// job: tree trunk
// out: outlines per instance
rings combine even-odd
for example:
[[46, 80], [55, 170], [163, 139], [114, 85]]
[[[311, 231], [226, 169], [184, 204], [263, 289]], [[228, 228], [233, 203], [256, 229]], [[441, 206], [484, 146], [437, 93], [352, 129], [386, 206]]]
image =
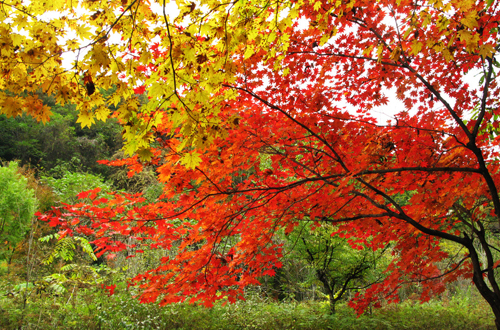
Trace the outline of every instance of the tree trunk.
[[[483, 275], [485, 272], [481, 267], [478, 254], [472, 243], [472, 240], [468, 239], [467, 247], [470, 253], [470, 257], [472, 262], [474, 272], [473, 273], [473, 281], [479, 292], [483, 298], [487, 301], [491, 308], [495, 316], [495, 323], [497, 330], [500, 330], [500, 291], [498, 290], [498, 286], [494, 278], [483, 277]], [[489, 286], [485, 279], [488, 279], [493, 290]]]
[[323, 286], [329, 297], [330, 307], [330, 311], [332, 315], [335, 314], [335, 306], [336, 300], [334, 296], [335, 294], [335, 283], [330, 283], [330, 282], [326, 274], [326, 271], [322, 269], [317, 269], [316, 272], [319, 280], [322, 282]]
[[336, 302], [336, 300], [333, 294], [330, 293], [329, 295], [330, 307], [330, 311], [331, 315], [334, 315], [336, 312], [335, 306]]
[[477, 275], [476, 271], [474, 271], [474, 276], [473, 281], [482, 296], [489, 304], [495, 316], [495, 323], [497, 330], [500, 330], [500, 298], [492, 291], [488, 288], [486, 284], [481, 275]]

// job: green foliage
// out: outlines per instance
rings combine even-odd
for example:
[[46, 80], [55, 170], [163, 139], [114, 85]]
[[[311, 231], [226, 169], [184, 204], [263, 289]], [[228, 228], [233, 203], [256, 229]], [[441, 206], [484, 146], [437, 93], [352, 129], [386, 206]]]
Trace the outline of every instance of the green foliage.
[[25, 235], [29, 228], [30, 222], [34, 214], [37, 202], [33, 190], [28, 188], [27, 179], [18, 173], [18, 164], [15, 162], [10, 162], [8, 166], [0, 167], [0, 260], [5, 257], [6, 250], [10, 250], [15, 248], [17, 244], [23, 240]]
[[95, 287], [82, 290], [73, 305], [68, 303], [69, 290], [59, 296], [49, 298], [33, 297], [27, 310], [20, 309], [18, 297], [8, 297], [0, 290], [0, 307], [4, 317], [0, 318], [0, 328], [8, 330], [18, 328], [22, 325], [23, 329], [182, 329], [230, 330], [249, 329], [276, 329], [316, 330], [325, 329], [345, 330], [410, 329], [416, 330], [469, 329], [494, 329], [489, 309], [477, 295], [466, 297], [455, 296], [441, 301], [433, 301], [423, 304], [415, 304], [411, 301], [397, 305], [392, 304], [374, 312], [370, 315], [363, 315], [358, 318], [353, 311], [344, 304], [339, 304], [337, 315], [328, 315], [328, 307], [318, 302], [293, 303], [274, 302], [251, 295], [248, 300], [229, 305], [218, 304], [211, 309], [195, 305], [175, 304], [164, 307], [148, 304], [141, 304], [130, 297], [133, 293], [122, 289], [109, 298], [105, 291]]
[[[73, 288], [70, 299], [75, 293], [74, 291], [76, 287], [83, 287], [92, 286], [102, 282], [102, 278], [99, 273], [102, 267], [97, 267], [83, 263], [81, 260], [79, 263], [72, 263], [64, 265], [60, 268], [59, 272], [46, 276], [41, 280], [37, 282], [37, 291], [42, 291], [60, 295], [68, 292], [68, 286]], [[71, 236], [67, 236], [60, 239], [58, 234], [50, 234], [39, 239], [39, 241], [47, 243], [53, 238], [58, 239], [57, 243], [52, 251], [41, 263], [48, 265], [52, 264], [57, 259], [62, 259], [62, 261], [72, 261], [75, 259], [76, 245], [78, 244], [86, 255], [90, 257], [93, 261], [97, 260], [89, 241], [83, 237]]]
[[97, 258], [94, 253], [93, 249], [88, 241], [88, 240], [83, 237], [77, 237], [73, 236], [73, 239], [79, 242], [80, 245], [84, 253], [85, 252], [93, 261], [97, 260]]
[[[99, 122], [87, 129], [82, 129], [80, 124], [77, 124], [77, 113], [74, 106], [69, 104], [63, 106], [57, 105], [52, 97], [40, 94], [44, 104], [50, 105], [53, 113], [48, 123], [44, 124], [38, 122], [30, 116], [19, 116], [15, 118], [8, 118], [4, 115], [0, 115], [0, 158], [8, 161], [13, 160], [19, 160], [23, 165], [27, 164], [46, 171], [51, 171], [57, 167], [64, 167], [68, 170], [75, 171], [74, 164], [80, 170], [84, 170], [102, 174], [106, 176], [112, 172], [108, 166], [98, 164], [97, 160], [108, 158], [121, 148], [121, 139], [120, 135], [121, 129], [116, 120], [111, 119], [106, 122]], [[78, 159], [80, 164], [75, 164], [74, 159]]]
[[55, 258], [60, 258], [65, 261], [69, 261], [73, 260], [75, 247], [74, 240], [70, 237], [65, 237], [59, 240], [56, 245], [54, 249], [50, 255], [44, 261], [45, 264], [51, 264]]
[[384, 249], [376, 251], [358, 244], [351, 243], [337, 235], [332, 236], [335, 227], [328, 223], [324, 223], [313, 230], [305, 230], [307, 224], [296, 228], [289, 234], [285, 236], [288, 242], [287, 246], [292, 250], [287, 256], [288, 264], [292, 260], [300, 260], [312, 270], [309, 276], [298, 282], [303, 286], [309, 287], [319, 284], [323, 290], [323, 297], [329, 299], [330, 311], [335, 313], [335, 304], [354, 287], [365, 287], [382, 278], [382, 271], [380, 266], [384, 263]]
[[89, 173], [71, 172], [64, 170], [60, 178], [56, 178], [49, 176], [42, 176], [41, 178], [44, 183], [51, 188], [58, 197], [60, 201], [68, 204], [74, 203], [78, 200], [77, 195], [78, 193], [100, 187], [102, 193], [109, 192], [113, 190], [111, 183], [104, 182], [103, 177]]
[[[84, 252], [93, 260], [97, 260], [93, 250], [88, 240], [83, 237], [73, 236], [67, 236], [63, 238], [58, 240], [53, 250], [50, 255], [46, 257], [43, 263], [47, 265], [51, 264], [55, 259], [59, 258], [65, 261], [72, 261], [74, 257], [75, 253], [76, 247], [75, 243], [78, 243]], [[42, 242], [47, 242], [53, 237], [57, 239], [59, 238], [57, 234], [48, 235], [39, 239]]]

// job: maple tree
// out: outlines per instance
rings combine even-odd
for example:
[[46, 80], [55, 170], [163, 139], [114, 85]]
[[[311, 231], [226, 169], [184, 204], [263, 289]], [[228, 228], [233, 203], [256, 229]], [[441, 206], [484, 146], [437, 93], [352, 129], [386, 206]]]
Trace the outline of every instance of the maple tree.
[[[470, 277], [495, 314], [497, 326], [500, 330], [500, 291], [497, 279], [498, 240], [492, 232], [499, 229], [500, 211], [498, 165], [498, 102], [497, 63], [499, 10], [497, 1], [363, 1], [290, 1], [176, 2], [181, 13], [172, 21], [164, 9], [155, 13], [148, 1], [83, 2], [77, 3], [86, 13], [80, 17], [70, 1], [52, 1], [51, 10], [70, 13], [47, 22], [36, 18], [43, 9], [38, 4], [2, 1], [2, 46], [1, 112], [16, 116], [22, 109], [44, 121], [50, 113], [32, 92], [40, 86], [46, 93], [54, 92], [59, 102], [76, 102], [83, 126], [108, 116], [107, 102], [119, 106], [114, 115], [122, 122], [127, 150], [138, 155], [113, 164], [129, 166], [131, 173], [142, 170], [140, 158], [157, 167], [158, 177], [166, 186], [159, 202], [146, 204], [140, 196], [115, 194], [108, 198], [96, 198], [96, 191], [80, 195], [83, 202], [42, 217], [68, 234], [96, 235], [94, 242], [103, 254], [127, 249], [162, 248], [170, 251], [158, 267], [133, 279], [144, 289], [140, 299], [144, 302], [202, 301], [208, 305], [227, 296], [230, 302], [242, 297], [244, 288], [278, 267], [283, 248], [272, 239], [280, 227], [288, 233], [301, 222], [311, 222], [311, 230], [325, 222], [339, 224], [336, 234], [346, 238], [354, 248], [363, 244], [376, 251], [392, 242], [395, 260], [388, 266], [385, 281], [374, 285], [351, 302], [361, 311], [377, 300], [397, 301], [397, 290], [406, 283], [420, 282], [423, 300], [444, 290], [444, 285], [460, 276]], [[380, 123], [373, 114], [388, 105], [391, 89], [402, 104], [387, 124]], [[71, 70], [60, 67], [61, 52], [70, 50], [82, 53]], [[444, 240], [463, 248], [467, 252], [451, 258], [439, 243]], [[90, 40], [87, 48], [74, 39], [56, 39], [66, 29], [73, 29], [79, 37]], [[135, 93], [147, 92], [149, 101], [142, 108]], [[471, 74], [480, 73], [480, 83], [469, 84]], [[102, 96], [101, 89], [117, 88], [107, 99]], [[135, 243], [127, 246], [119, 236], [134, 237]], [[121, 34], [123, 41], [112, 43], [112, 33]], [[453, 260], [446, 268], [438, 267], [444, 260]], [[29, 35], [14, 32], [14, 28], [30, 31]]]

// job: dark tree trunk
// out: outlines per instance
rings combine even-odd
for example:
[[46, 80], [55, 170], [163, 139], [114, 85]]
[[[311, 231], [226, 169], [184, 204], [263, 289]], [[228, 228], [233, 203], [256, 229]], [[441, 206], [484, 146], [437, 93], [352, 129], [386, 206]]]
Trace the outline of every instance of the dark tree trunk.
[[331, 315], [332, 315], [336, 313], [336, 307], [335, 309], [336, 301], [337, 301], [334, 296], [333, 294], [329, 294], [330, 306], [330, 311]]
[[[495, 324], [497, 329], [500, 330], [500, 291], [493, 272], [491, 261], [489, 259], [488, 262], [488, 269], [482, 269], [478, 254], [473, 244], [472, 238], [466, 237], [467, 242], [466, 247], [468, 248], [473, 267], [473, 281], [480, 294], [489, 304], [495, 316]], [[491, 252], [488, 246], [486, 244], [485, 252], [488, 259]], [[479, 241], [483, 238], [479, 234]], [[486, 272], [487, 276], [483, 277]]]

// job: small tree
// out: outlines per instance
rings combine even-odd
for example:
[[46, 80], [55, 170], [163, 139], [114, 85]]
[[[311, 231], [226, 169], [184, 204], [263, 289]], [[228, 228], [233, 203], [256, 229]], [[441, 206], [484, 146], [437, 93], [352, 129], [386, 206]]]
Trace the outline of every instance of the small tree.
[[347, 292], [355, 287], [366, 287], [368, 283], [380, 280], [381, 276], [376, 278], [377, 268], [377, 264], [386, 249], [375, 252], [366, 248], [362, 245], [356, 244], [338, 236], [339, 235], [332, 236], [332, 233], [336, 231], [334, 227], [326, 223], [312, 231], [308, 230], [296, 229], [286, 237], [291, 240], [294, 251], [292, 257], [301, 259], [308, 263], [313, 270], [315, 274], [316, 279], [320, 281], [329, 300], [331, 313], [335, 314], [335, 306], [338, 301], [342, 299]]

